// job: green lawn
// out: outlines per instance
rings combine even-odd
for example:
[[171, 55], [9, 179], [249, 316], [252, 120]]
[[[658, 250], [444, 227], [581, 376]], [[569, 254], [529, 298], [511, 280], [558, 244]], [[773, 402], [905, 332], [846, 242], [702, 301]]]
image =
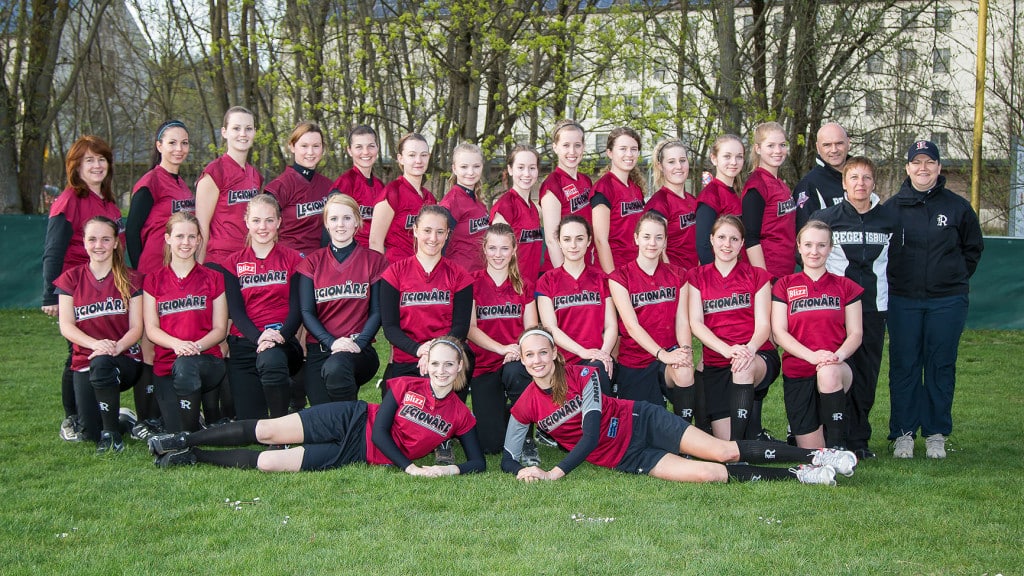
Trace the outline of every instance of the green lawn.
[[[947, 461], [926, 461], [920, 439], [917, 459], [897, 462], [888, 455], [885, 439], [888, 399], [884, 375], [874, 419], [878, 459], [861, 463], [854, 478], [840, 478], [836, 488], [786, 482], [700, 486], [673, 484], [584, 465], [561, 482], [526, 485], [500, 472], [497, 456], [488, 459], [488, 472], [478, 476], [435, 479], [411, 478], [391, 468], [358, 465], [328, 472], [277, 475], [209, 467], [157, 470], [143, 445], [130, 441], [123, 455], [95, 456], [91, 445], [63, 443], [56, 435], [61, 413], [58, 380], [65, 348], [55, 323], [37, 311], [0, 311], [0, 494], [2, 498], [0, 574], [14, 574], [640, 574], [1024, 574], [1024, 449], [1024, 332], [970, 332], [961, 344], [954, 432]], [[780, 388], [769, 396], [766, 425], [784, 431]], [[546, 467], [558, 460], [557, 451], [541, 448]], [[253, 501], [236, 510], [224, 500]], [[379, 399], [375, 389], [362, 393], [367, 400]]]

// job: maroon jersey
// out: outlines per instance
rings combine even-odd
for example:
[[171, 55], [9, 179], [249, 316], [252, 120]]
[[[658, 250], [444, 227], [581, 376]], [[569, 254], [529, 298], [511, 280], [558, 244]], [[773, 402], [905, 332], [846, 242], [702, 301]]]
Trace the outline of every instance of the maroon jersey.
[[211, 219], [209, 235], [207, 241], [206, 262], [221, 264], [232, 254], [242, 249], [247, 233], [245, 214], [248, 202], [259, 193], [263, 183], [262, 175], [251, 165], [239, 166], [235, 160], [227, 155], [223, 155], [206, 166], [199, 179], [209, 175], [219, 191], [215, 210]]
[[433, 195], [426, 188], [422, 188], [422, 192], [415, 189], [402, 175], [384, 187], [380, 200], [386, 201], [395, 213], [385, 238], [385, 254], [389, 263], [394, 263], [414, 255], [414, 244], [413, 229], [416, 218], [421, 208], [425, 205], [437, 203]]
[[384, 185], [382, 181], [374, 176], [367, 179], [357, 167], [353, 167], [338, 177], [333, 184], [333, 190], [351, 196], [359, 206], [362, 226], [355, 236], [355, 241], [361, 246], [368, 247], [373, 210], [384, 190]]
[[501, 196], [494, 204], [491, 211], [491, 222], [499, 213], [515, 232], [517, 244], [517, 257], [522, 278], [532, 281], [536, 280], [543, 270], [542, 261], [544, 240], [540, 222], [540, 214], [537, 206], [533, 201], [527, 202], [513, 188]]
[[[603, 343], [606, 300], [610, 298], [605, 275], [597, 266], [586, 265], [578, 280], [561, 267], [556, 268], [544, 274], [537, 283], [536, 290], [537, 296], [545, 296], [551, 299], [559, 328], [584, 348], [600, 349]], [[580, 357], [561, 349], [567, 364], [573, 364], [580, 361]]]
[[697, 202], [706, 205], [714, 210], [716, 215], [731, 215], [740, 216], [742, 213], [742, 203], [739, 195], [730, 187], [717, 178], [713, 178], [709, 184], [701, 191], [697, 197]]
[[322, 215], [326, 198], [333, 186], [330, 180], [313, 170], [303, 169], [304, 174], [290, 166], [279, 176], [266, 186], [265, 191], [273, 195], [280, 205], [282, 218], [279, 234], [280, 243], [306, 256], [320, 247], [321, 233], [323, 226]]
[[606, 172], [594, 185], [593, 206], [598, 195], [602, 196], [607, 200], [610, 207], [609, 237], [608, 241], [615, 266], [621, 266], [636, 259], [638, 251], [634, 238], [636, 226], [645, 211], [643, 192], [632, 180], [625, 184], [611, 172]]
[[[781, 277], [772, 288], [773, 301], [785, 303], [787, 307], [788, 332], [798, 341], [811, 350], [837, 350], [846, 339], [845, 310], [846, 306], [859, 300], [864, 290], [850, 279], [827, 272], [816, 282], [803, 272]], [[807, 378], [816, 375], [816, 366], [784, 351], [782, 359], [783, 372], [789, 378]]]
[[[414, 256], [394, 263], [383, 273], [382, 279], [396, 289], [399, 294], [399, 326], [412, 340], [422, 343], [450, 332], [453, 324], [455, 294], [473, 283], [473, 277], [458, 265], [443, 257], [429, 274]], [[393, 363], [416, 363], [419, 359], [396, 347], [393, 347]]]
[[455, 221], [448, 240], [445, 255], [471, 273], [484, 269], [483, 248], [483, 238], [490, 225], [489, 217], [486, 206], [473, 193], [456, 184], [444, 197], [439, 204], [449, 210]]
[[[259, 331], [269, 328], [281, 328], [287, 317], [289, 309], [290, 282], [302, 259], [299, 252], [280, 244], [276, 244], [265, 259], [258, 258], [250, 246], [228, 258], [224, 264], [226, 270], [237, 277], [247, 315]], [[236, 325], [232, 324], [230, 334], [239, 337], [244, 337]]]
[[[619, 268], [609, 275], [609, 280], [617, 283], [627, 290], [639, 323], [658, 344], [662, 348], [667, 349], [677, 345], [674, 320], [678, 312], [680, 290], [685, 284], [685, 273], [671, 264], [659, 263], [653, 275], [648, 275], [634, 261]], [[619, 324], [620, 343], [618, 363], [630, 368], [646, 368], [655, 359], [630, 336], [620, 317]]]
[[[404, 456], [414, 461], [429, 454], [444, 441], [468, 433], [476, 424], [475, 417], [454, 391], [440, 399], [435, 398], [428, 378], [398, 377], [388, 381], [388, 389], [395, 397], [398, 407], [391, 429], [391, 437]], [[376, 404], [368, 404], [366, 432], [366, 460], [368, 464], [383, 465], [393, 464], [377, 447], [372, 440], [372, 431], [380, 406]]]
[[795, 268], [796, 242], [796, 204], [791, 191], [784, 181], [759, 166], [751, 173], [744, 186], [744, 196], [754, 190], [761, 195], [765, 203], [760, 234], [760, 243], [764, 256], [766, 268], [774, 279], [793, 273]]
[[124, 222], [119, 208], [116, 203], [106, 201], [96, 194], [90, 191], [84, 198], [79, 198], [73, 188], [67, 188], [55, 199], [51, 206], [49, 217], [63, 215], [72, 228], [72, 234], [64, 258], [62, 273], [80, 265], [89, 263], [89, 257], [84, 246], [84, 226], [87, 221], [95, 216], [106, 216], [118, 224], [118, 240], [123, 248], [125, 240], [124, 233]]
[[[486, 271], [482, 270], [476, 273], [473, 286], [474, 306], [477, 327], [497, 342], [504, 345], [516, 343], [524, 328], [523, 319], [526, 307], [534, 300], [534, 287], [531, 282], [523, 280], [523, 294], [517, 294], [508, 278], [498, 286]], [[470, 341], [469, 345], [475, 355], [476, 361], [473, 376], [495, 372], [503, 365], [504, 356], [485, 350]]]
[[[756, 292], [770, 282], [770, 275], [763, 269], [754, 267], [746, 262], [738, 262], [727, 276], [723, 277], [713, 263], [701, 266], [691, 271], [689, 282], [692, 287], [700, 292], [703, 307], [704, 323], [718, 338], [729, 345], [746, 344], [753, 335], [755, 326], [754, 315], [754, 304]], [[730, 365], [730, 360], [707, 346], [703, 347], [703, 362], [708, 365], [722, 367]], [[759, 349], [763, 350], [774, 349], [769, 338]]]
[[[169, 335], [185, 341], [197, 341], [209, 333], [213, 326], [213, 301], [224, 293], [224, 280], [221, 274], [201, 265], [196, 265], [185, 278], [179, 279], [170, 267], [166, 266], [146, 276], [143, 284], [145, 292], [155, 299], [160, 328]], [[154, 375], [169, 376], [176, 356], [173, 350], [155, 345]], [[222, 357], [219, 345], [213, 345], [201, 352], [216, 357]]]
[[582, 423], [585, 412], [599, 409], [601, 416], [600, 433], [597, 447], [585, 458], [589, 462], [600, 467], [613, 468], [620, 463], [630, 443], [633, 432], [633, 412], [634, 402], [601, 395], [596, 371], [593, 367], [568, 365], [565, 369], [568, 388], [565, 403], [561, 406], [555, 405], [550, 394], [531, 382], [511, 410], [511, 415], [522, 424], [536, 423], [538, 429], [544, 431], [562, 447], [571, 451], [582, 439]]
[[[575, 180], [559, 167], [556, 167], [541, 184], [539, 196], [542, 202], [546, 195], [551, 194], [558, 200], [561, 207], [560, 219], [572, 214], [583, 217], [587, 222], [592, 224], [592, 208], [590, 204], [590, 199], [593, 186], [591, 179], [585, 174], [578, 172]], [[592, 243], [587, 252], [585, 261], [589, 263], [595, 262], [595, 248]], [[557, 222], [551, 224], [557, 227]]]
[[[317, 317], [326, 330], [333, 336], [337, 338], [358, 334], [363, 330], [370, 312], [370, 287], [379, 280], [388, 264], [384, 256], [358, 244], [344, 262], [339, 263], [332, 253], [329, 246], [318, 250], [307, 256], [298, 266], [298, 273], [311, 279], [313, 283]], [[311, 333], [307, 333], [307, 343], [314, 344], [318, 341]]]
[[135, 267], [141, 274], [148, 274], [163, 266], [164, 235], [166, 231], [166, 224], [171, 215], [180, 211], [195, 212], [195, 201], [193, 193], [188, 187], [183, 178], [169, 172], [158, 165], [141, 177], [133, 189], [133, 195], [143, 188], [149, 189], [153, 205], [143, 225], [141, 233], [142, 251]]
[[[101, 280], [96, 280], [87, 263], [64, 272], [53, 284], [63, 294], [72, 296], [76, 326], [86, 334], [97, 339], [106, 339], [117, 341], [129, 331], [129, 321], [128, 310], [121, 294], [116, 287], [112, 273]], [[89, 357], [94, 350], [73, 343], [71, 369], [75, 371], [88, 370], [90, 365]], [[137, 361], [141, 361], [141, 349], [136, 343], [121, 353]], [[133, 273], [129, 275], [130, 294], [139, 294], [138, 279]]]
[[667, 188], [662, 187], [647, 201], [646, 210], [655, 210], [667, 219], [667, 243], [666, 252], [670, 263], [688, 270], [698, 265], [698, 258], [696, 250], [696, 217], [697, 199], [693, 196], [684, 192], [681, 196]]

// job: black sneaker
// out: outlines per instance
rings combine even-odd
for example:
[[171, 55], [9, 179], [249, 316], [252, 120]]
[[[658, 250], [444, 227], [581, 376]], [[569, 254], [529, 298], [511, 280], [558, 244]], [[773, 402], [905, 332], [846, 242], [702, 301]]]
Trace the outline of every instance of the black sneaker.
[[97, 444], [96, 454], [103, 454], [108, 452], [121, 453], [124, 449], [124, 444], [121, 436], [118, 432], [103, 431]]
[[533, 438], [527, 438], [524, 442], [520, 459], [520, 464], [525, 467], [534, 466], [539, 466], [541, 462], [538, 449], [537, 444]]
[[558, 443], [554, 440], [547, 434], [541, 430], [537, 429], [535, 433], [535, 438], [537, 443], [549, 447], [558, 448]]
[[131, 430], [131, 438], [139, 441], [148, 442], [148, 439], [158, 434], [158, 430], [147, 421], [140, 421]]
[[876, 453], [867, 448], [861, 448], [853, 450], [859, 461], [860, 460], [870, 459], [877, 457]]
[[184, 432], [170, 434], [164, 434], [153, 436], [148, 439], [148, 446], [151, 454], [158, 456], [177, 450], [187, 449], [186, 440], [188, 433]]
[[194, 465], [196, 462], [196, 458], [191, 448], [186, 448], [179, 450], [173, 450], [156, 457], [153, 463], [158, 467], [165, 468], [182, 465]]
[[761, 432], [756, 435], [755, 440], [757, 441], [773, 443], [781, 444], [785, 444], [788, 442], [774, 438], [770, 433], [769, 429], [762, 429]]
[[435, 456], [435, 464], [440, 466], [449, 465], [455, 465], [455, 459], [452, 444], [452, 440], [447, 440], [437, 447], [434, 452]]

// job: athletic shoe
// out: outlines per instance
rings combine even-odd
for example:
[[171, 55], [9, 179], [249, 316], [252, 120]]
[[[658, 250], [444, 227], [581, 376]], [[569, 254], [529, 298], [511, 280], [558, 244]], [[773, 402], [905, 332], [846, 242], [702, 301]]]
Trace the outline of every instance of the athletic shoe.
[[789, 470], [794, 473], [800, 482], [806, 484], [816, 484], [834, 486], [836, 485], [835, 476], [836, 472], [834, 468], [828, 465], [820, 466], [806, 464], [793, 468]]
[[143, 421], [137, 423], [131, 430], [131, 438], [139, 441], [148, 442], [148, 439], [160, 433], [152, 424], [147, 421]]
[[775, 438], [771, 435], [769, 429], [763, 429], [753, 438], [757, 441], [782, 444], [786, 444], [786, 442]]
[[861, 448], [854, 450], [854, 452], [858, 459], [858, 461], [875, 458], [877, 457], [876, 453], [875, 453], [868, 448]]
[[553, 439], [546, 433], [538, 429], [537, 428], [535, 435], [536, 443], [547, 446], [547, 447], [558, 448], [559, 446], [557, 442]]
[[184, 449], [171, 451], [158, 456], [154, 459], [154, 463], [157, 467], [164, 468], [181, 465], [194, 465], [196, 462], [196, 457], [190, 447]]
[[188, 434], [185, 432], [177, 432], [179, 433], [157, 435], [153, 436], [148, 439], [148, 445], [150, 453], [156, 456], [159, 456], [173, 451], [187, 449], [186, 440]]
[[819, 466], [828, 465], [835, 469], [835, 471], [847, 477], [851, 477], [854, 473], [854, 469], [858, 462], [856, 455], [852, 452], [848, 451], [828, 448], [816, 449], [813, 454], [812, 463]]
[[926, 452], [926, 457], [934, 459], [944, 459], [946, 456], [945, 444], [946, 440], [945, 436], [941, 434], [934, 434], [925, 438]]
[[539, 466], [541, 462], [536, 441], [532, 438], [527, 438], [524, 442], [520, 459], [520, 464], [527, 467], [532, 466]]
[[97, 444], [97, 448], [96, 453], [100, 455], [109, 452], [121, 453], [124, 449], [124, 444], [121, 436], [119, 433], [107, 431], [103, 431]]
[[59, 435], [62, 440], [70, 442], [78, 442], [82, 441], [81, 428], [77, 415], [70, 415], [63, 420], [60, 427]]
[[914, 438], [911, 433], [907, 433], [895, 439], [893, 443], [893, 454], [894, 458], [905, 459], [913, 458], [914, 454]]
[[437, 447], [434, 452], [435, 456], [435, 464], [440, 466], [449, 465], [455, 465], [455, 459], [452, 444], [452, 440], [447, 440]]

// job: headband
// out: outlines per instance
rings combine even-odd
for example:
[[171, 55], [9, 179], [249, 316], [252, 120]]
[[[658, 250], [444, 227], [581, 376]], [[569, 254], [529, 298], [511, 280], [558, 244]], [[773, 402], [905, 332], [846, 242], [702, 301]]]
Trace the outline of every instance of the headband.
[[442, 339], [435, 339], [428, 349], [428, 352], [433, 349], [434, 346], [438, 344], [445, 344], [451, 347], [456, 350], [459, 354], [460, 361], [462, 359], [464, 352], [461, 346], [455, 343], [448, 340]]
[[552, 335], [545, 331], [540, 329], [530, 329], [525, 332], [520, 336], [519, 340], [520, 344], [526, 337], [534, 335], [541, 335], [550, 342], [552, 346], [556, 346]]
[[162, 136], [167, 129], [176, 127], [185, 129], [187, 133], [187, 129], [183, 122], [177, 120], [173, 120], [168, 122], [160, 128], [156, 137], [157, 141], [161, 140]]

